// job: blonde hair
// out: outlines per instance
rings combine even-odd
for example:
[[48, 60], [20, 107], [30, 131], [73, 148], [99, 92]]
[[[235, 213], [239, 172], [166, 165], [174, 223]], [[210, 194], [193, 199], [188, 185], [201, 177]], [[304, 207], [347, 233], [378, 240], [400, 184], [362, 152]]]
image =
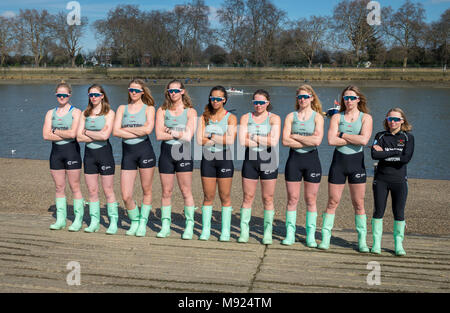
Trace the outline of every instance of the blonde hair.
[[[95, 88], [99, 90], [103, 95], [103, 97], [101, 105], [101, 110], [98, 115], [98, 116], [105, 115], [110, 111], [110, 104], [108, 98], [104, 89], [101, 85], [96, 84], [92, 84], [88, 89], [88, 93], [91, 89]], [[91, 101], [91, 98], [89, 98], [88, 105], [85, 111], [84, 112], [84, 116], [88, 118], [91, 114], [93, 109], [93, 105]]]
[[[311, 108], [315, 111], [321, 114], [322, 114], [322, 106], [321, 102], [319, 98], [312, 87], [312, 86], [306, 84], [302, 85], [297, 89], [296, 94], [298, 96], [300, 92], [301, 91], [305, 91], [313, 95], [313, 100], [311, 104]], [[298, 111], [300, 108], [300, 106], [297, 98], [295, 106], [295, 110]]]
[[344, 89], [341, 95], [340, 106], [340, 111], [338, 112], [343, 112], [347, 109], [346, 108], [343, 97], [346, 91], [352, 91], [356, 93], [359, 98], [358, 106], [358, 110], [364, 113], [369, 113], [369, 110], [367, 104], [367, 99], [357, 86], [351, 85]]
[[57, 92], [57, 90], [61, 87], [62, 87], [66, 88], [69, 92], [69, 94], [72, 94], [72, 89], [71, 85], [67, 83], [63, 80], [62, 80], [56, 85], [55, 92], [56, 94]]
[[[401, 126], [401, 131], [407, 132], [412, 130], [412, 125], [407, 121], [406, 116], [403, 110], [399, 108], [392, 108], [387, 112], [386, 117], [392, 112], [396, 112], [400, 113], [403, 120], [404, 121], [402, 125]], [[389, 131], [390, 129], [389, 127], [386, 119], [384, 119], [383, 125], [386, 131]]]
[[186, 90], [182, 96], [182, 101], [184, 105], [185, 108], [193, 108], [192, 100], [191, 99], [184, 85], [181, 81], [174, 79], [176, 80], [173, 80], [168, 83], [164, 93], [165, 97], [164, 103], [163, 103], [161, 107], [164, 111], [171, 108], [173, 104], [168, 91], [170, 85], [174, 83], [178, 83], [180, 85], [180, 89]]
[[[143, 80], [139, 79], [133, 79], [129, 84], [128, 86], [129, 88], [132, 83], [140, 85], [143, 90], [143, 93], [141, 97], [142, 102], [149, 106], [155, 106], [155, 102], [153, 97], [152, 97], [150, 89], [147, 86]], [[131, 103], [132, 100], [128, 92], [128, 103]]]

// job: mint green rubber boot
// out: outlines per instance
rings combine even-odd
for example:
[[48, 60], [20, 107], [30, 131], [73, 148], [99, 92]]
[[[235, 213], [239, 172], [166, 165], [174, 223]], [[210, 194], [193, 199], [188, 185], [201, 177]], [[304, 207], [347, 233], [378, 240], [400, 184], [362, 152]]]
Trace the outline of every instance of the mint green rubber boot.
[[314, 248], [318, 247], [315, 238], [316, 226], [317, 216], [317, 212], [311, 212], [307, 211], [306, 214], [306, 222], [305, 226], [306, 230], [306, 243], [307, 247]]
[[371, 222], [372, 226], [373, 244], [372, 246], [371, 253], [377, 254], [381, 254], [381, 244], [383, 229], [383, 219], [379, 219], [373, 218]]
[[319, 249], [325, 250], [329, 249], [330, 242], [331, 238], [331, 232], [333, 227], [335, 216], [335, 214], [333, 214], [323, 213], [322, 237], [322, 239], [321, 243], [318, 246]]
[[355, 220], [356, 230], [358, 234], [358, 244], [359, 252], [364, 253], [366, 253], [370, 251], [368, 247], [366, 242], [367, 228], [367, 219], [365, 214], [361, 215], [355, 215]]
[[107, 211], [109, 219], [109, 226], [106, 232], [106, 234], [112, 235], [116, 234], [117, 230], [118, 218], [118, 203], [116, 202], [112, 202], [114, 203], [107, 203]]
[[169, 236], [170, 235], [171, 215], [171, 206], [167, 206], [165, 207], [161, 207], [161, 214], [162, 226], [161, 230], [157, 235], [158, 238], [164, 238]]
[[241, 208], [240, 215], [241, 215], [240, 228], [241, 228], [240, 237], [238, 238], [238, 242], [240, 243], [244, 243], [248, 242], [249, 238], [249, 224], [251, 217], [251, 208]]
[[138, 207], [136, 204], [135, 209], [129, 210], [127, 212], [129, 217], [131, 221], [129, 230], [126, 233], [127, 236], [135, 236], [139, 225], [140, 217], [140, 212]]
[[405, 221], [398, 221], [394, 220], [394, 234], [393, 232], [395, 247], [395, 254], [398, 256], [403, 256], [407, 254], [403, 248], [403, 247], [402, 243], [404, 239], [405, 223]]
[[90, 224], [87, 228], [83, 230], [88, 233], [96, 232], [99, 230], [100, 226], [100, 202], [98, 201], [96, 202], [89, 202], [89, 214], [91, 219]]
[[285, 239], [281, 242], [284, 245], [290, 245], [294, 244], [295, 240], [296, 227], [296, 223], [297, 211], [286, 211], [286, 235]]
[[221, 222], [222, 224], [221, 231], [221, 235], [219, 239], [220, 241], [224, 242], [228, 242], [230, 239], [231, 219], [232, 215], [232, 207], [222, 207], [222, 218]]
[[262, 243], [268, 245], [272, 244], [272, 230], [274, 214], [275, 213], [274, 210], [264, 210], [264, 234], [263, 238]]
[[192, 206], [190, 207], [186, 207], [186, 205], [184, 208], [184, 212], [186, 220], [185, 225], [185, 230], [182, 236], [182, 239], [187, 240], [191, 240], [193, 236], [194, 220], [194, 218], [196, 207]]
[[82, 227], [84, 212], [84, 203], [85, 205], [84, 199], [74, 199], [73, 202], [74, 214], [75, 216], [74, 221], [70, 227], [69, 226], [68, 230], [74, 232], [78, 232]]
[[67, 208], [67, 204], [65, 196], [64, 198], [57, 198], [55, 199], [56, 211], [56, 221], [55, 223], [50, 225], [50, 229], [53, 230], [57, 230], [64, 229], [66, 226]]
[[139, 237], [144, 237], [146, 234], [146, 229], [149, 215], [153, 206], [149, 205], [142, 204], [141, 209], [139, 222], [138, 227], [136, 232], [136, 236]]
[[201, 240], [209, 240], [210, 234], [211, 224], [212, 210], [213, 206], [203, 206], [202, 209], [202, 230], [201, 234], [199, 238]]

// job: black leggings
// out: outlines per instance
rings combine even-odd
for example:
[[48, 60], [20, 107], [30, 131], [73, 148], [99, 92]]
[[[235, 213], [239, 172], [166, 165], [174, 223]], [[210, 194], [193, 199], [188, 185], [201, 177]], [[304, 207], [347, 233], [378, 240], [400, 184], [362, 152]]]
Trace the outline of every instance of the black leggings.
[[374, 211], [373, 218], [381, 219], [384, 215], [388, 196], [389, 192], [391, 193], [393, 216], [394, 214], [394, 220], [399, 221], [404, 221], [404, 211], [406, 203], [408, 191], [408, 185], [406, 179], [404, 182], [396, 183], [391, 183], [380, 180], [376, 180], [374, 179], [372, 187], [373, 188], [374, 202]]

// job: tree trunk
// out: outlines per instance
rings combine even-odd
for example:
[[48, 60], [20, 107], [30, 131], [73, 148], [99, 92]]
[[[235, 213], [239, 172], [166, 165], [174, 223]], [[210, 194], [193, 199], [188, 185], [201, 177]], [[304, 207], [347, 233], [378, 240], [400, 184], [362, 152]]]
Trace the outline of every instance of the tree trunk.
[[406, 56], [404, 56], [403, 61], [403, 69], [406, 69], [407, 65], [407, 61], [408, 57]]

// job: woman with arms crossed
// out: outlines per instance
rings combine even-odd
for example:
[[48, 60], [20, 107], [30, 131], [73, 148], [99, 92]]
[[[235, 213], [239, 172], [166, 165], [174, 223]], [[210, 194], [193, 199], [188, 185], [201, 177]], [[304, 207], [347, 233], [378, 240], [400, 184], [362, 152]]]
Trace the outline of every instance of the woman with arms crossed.
[[317, 213], [316, 201], [322, 173], [317, 147], [322, 142], [324, 129], [324, 120], [322, 116], [322, 106], [320, 100], [311, 86], [307, 85], [303, 85], [298, 88], [297, 93], [295, 111], [287, 115], [284, 126], [282, 141], [283, 145], [290, 147], [289, 157], [286, 164], [285, 173], [286, 185], [288, 200], [286, 215], [286, 237], [281, 243], [285, 245], [292, 245], [295, 241], [297, 206], [300, 195], [301, 181], [304, 180], [304, 195], [306, 206], [306, 243], [308, 247], [317, 247], [315, 236]]
[[373, 244], [371, 252], [377, 254], [381, 254], [381, 241], [383, 229], [383, 220], [388, 194], [391, 193], [392, 203], [392, 207], [394, 218], [394, 232], [395, 254], [399, 256], [407, 255], [402, 244], [404, 238], [405, 224], [404, 211], [408, 192], [407, 175], [407, 165], [411, 159], [414, 151], [414, 136], [410, 133], [412, 126], [408, 123], [405, 113], [399, 108], [395, 108], [388, 111], [383, 124], [385, 130], [376, 134], [371, 152], [372, 158], [379, 161], [377, 166], [373, 183], [374, 205], [375, 210], [373, 215], [372, 222]]
[[278, 151], [276, 151], [278, 144], [280, 135], [281, 121], [278, 115], [270, 113], [271, 107], [270, 96], [268, 92], [260, 89], [254, 93], [252, 103], [255, 111], [241, 116], [239, 138], [241, 145], [246, 147], [245, 158], [242, 169], [242, 182], [244, 197], [241, 209], [241, 231], [238, 242], [244, 243], [248, 241], [249, 237], [249, 224], [251, 217], [251, 209], [255, 195], [257, 186], [259, 179], [261, 182], [262, 197], [264, 208], [264, 229], [263, 244], [272, 244], [272, 226], [274, 214], [274, 207], [273, 200], [278, 172]]
[[[148, 219], [152, 206], [152, 186], [156, 157], [154, 152], [148, 135], [153, 131], [155, 116], [154, 100], [149, 89], [141, 79], [134, 79], [129, 83], [128, 90], [128, 104], [119, 106], [116, 113], [113, 130], [113, 135], [122, 138], [121, 188], [122, 197], [131, 222], [130, 228], [125, 235], [144, 237], [146, 233], [146, 227]], [[133, 198], [134, 184], [138, 171], [139, 172], [143, 196], [141, 212]]]
[[158, 164], [162, 188], [162, 199], [161, 212], [162, 226], [161, 230], [156, 237], [162, 238], [170, 236], [171, 212], [172, 205], [171, 201], [174, 185], [174, 180], [176, 176], [184, 201], [184, 212], [186, 219], [186, 227], [181, 239], [192, 239], [193, 234], [195, 205], [192, 193], [192, 179], [193, 163], [191, 149], [191, 143], [196, 127], [197, 113], [187, 92], [181, 82], [177, 80], [172, 80], [167, 86], [165, 92], [165, 100], [162, 106], [157, 110], [156, 117], [156, 138], [161, 141], [161, 152]]
[[[114, 191], [114, 182], [115, 164], [111, 145], [109, 141], [113, 126], [115, 115], [114, 111], [110, 107], [110, 103], [103, 87], [99, 85], [95, 84], [88, 88], [88, 97], [89, 101], [86, 109], [81, 115], [77, 138], [78, 142], [86, 142], [84, 161], [84, 171], [86, 183], [89, 194], [89, 212], [91, 220], [89, 227], [84, 229], [85, 232], [98, 232], [100, 225], [100, 204], [98, 194], [99, 189], [98, 182], [98, 177], [100, 173], [101, 182], [107, 203], [107, 210], [110, 222], [107, 234], [114, 234], [117, 232], [118, 212], [118, 206]], [[82, 216], [75, 228], [79, 230], [81, 228]]]
[[331, 237], [331, 232], [334, 222], [335, 212], [340, 202], [342, 194], [347, 178], [349, 183], [350, 195], [355, 212], [355, 223], [358, 236], [358, 247], [360, 252], [369, 252], [366, 242], [367, 226], [364, 205], [364, 201], [366, 186], [366, 174], [363, 148], [368, 142], [371, 136], [373, 123], [372, 118], [368, 113], [367, 102], [366, 98], [357, 86], [348, 86], [342, 93], [340, 104], [340, 113], [332, 115], [328, 132], [328, 143], [332, 146], [336, 146], [329, 172], [328, 181], [328, 201], [326, 211], [323, 215], [322, 237], [322, 241], [319, 245], [319, 249], [328, 249]]
[[219, 195], [222, 205], [222, 225], [220, 241], [229, 241], [230, 237], [231, 217], [232, 212], [231, 199], [231, 189], [234, 170], [232, 150], [229, 148], [233, 144], [236, 137], [237, 127], [237, 120], [236, 116], [228, 112], [224, 107], [228, 100], [227, 93], [224, 87], [220, 86], [216, 86], [210, 91], [209, 100], [202, 117], [198, 129], [197, 141], [199, 145], [203, 146], [201, 166], [201, 176], [204, 195], [204, 199], [202, 209], [202, 224], [203, 226], [200, 240], [208, 240], [210, 236], [210, 231], [212, 211], [212, 207], [218, 185]]
[[[81, 113], [81, 111], [73, 106], [69, 103], [72, 92], [71, 86], [63, 81], [56, 86], [55, 92], [58, 105], [56, 108], [48, 111], [45, 117], [43, 128], [43, 138], [48, 141], [52, 141], [52, 148], [50, 156], [50, 169], [52, 177], [55, 183], [56, 195], [56, 222], [49, 227], [53, 230], [63, 229], [66, 225], [67, 209], [67, 203], [65, 193], [66, 175], [73, 195], [73, 200], [74, 212], [78, 212], [82, 219], [84, 211], [84, 202], [81, 191], [80, 180], [82, 162], [80, 152], [80, 147], [76, 139], [77, 130]], [[70, 230], [75, 230], [76, 223]]]

